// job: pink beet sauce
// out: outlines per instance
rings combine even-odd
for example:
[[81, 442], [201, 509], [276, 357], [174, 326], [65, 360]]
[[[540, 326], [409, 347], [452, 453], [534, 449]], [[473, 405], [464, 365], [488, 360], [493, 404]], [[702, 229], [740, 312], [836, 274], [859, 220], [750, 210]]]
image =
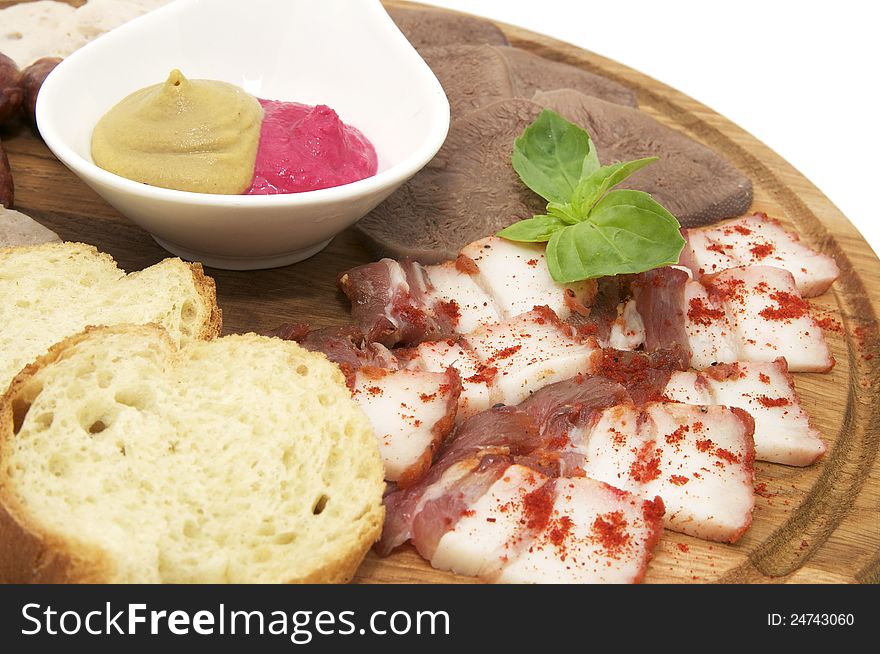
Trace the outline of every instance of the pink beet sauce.
[[377, 171], [377, 157], [373, 145], [359, 130], [342, 122], [334, 110], [325, 105], [310, 106], [305, 104], [259, 99], [264, 111], [252, 184], [245, 194], [271, 194], [303, 192], [343, 185], [375, 175]]

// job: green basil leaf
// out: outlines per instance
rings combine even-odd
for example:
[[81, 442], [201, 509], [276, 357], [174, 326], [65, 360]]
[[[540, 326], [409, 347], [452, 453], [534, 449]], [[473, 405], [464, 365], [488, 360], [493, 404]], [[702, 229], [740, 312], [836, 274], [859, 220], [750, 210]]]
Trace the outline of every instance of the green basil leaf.
[[496, 235], [510, 240], [524, 242], [544, 242], [549, 240], [554, 232], [565, 227], [567, 223], [555, 216], [549, 215], [539, 215], [532, 218], [519, 221], [499, 231]]
[[551, 275], [557, 282], [568, 283], [585, 279], [627, 273], [638, 273], [658, 267], [677, 263], [684, 244], [677, 220], [647, 194], [636, 191], [614, 191], [598, 204], [587, 220], [554, 233], [547, 245], [547, 260]]
[[585, 215], [589, 213], [590, 209], [612, 188], [640, 169], [659, 159], [656, 157], [649, 157], [626, 162], [617, 163], [601, 167], [580, 181], [572, 196], [571, 203], [578, 213]]
[[[582, 179], [589, 176], [599, 169], [601, 166], [598, 156], [598, 152], [587, 131], [583, 130], [589, 141], [589, 151], [583, 161], [580, 178]], [[578, 129], [582, 129], [580, 127], [575, 125]]]
[[591, 218], [597, 213], [616, 206], [628, 206], [654, 213], [658, 218], [679, 231], [681, 226], [678, 221], [666, 208], [661, 205], [649, 194], [642, 191], [627, 189], [619, 189], [607, 193], [593, 208], [590, 214]]
[[563, 203], [549, 202], [547, 206], [547, 213], [560, 219], [566, 224], [575, 224], [581, 221], [584, 217], [576, 212], [570, 203]]
[[526, 185], [548, 201], [560, 203], [569, 202], [582, 176], [591, 173], [594, 159], [598, 168], [598, 161], [595, 157], [595, 149], [586, 131], [566, 120], [553, 111], [545, 109], [533, 123], [529, 125], [514, 142], [513, 167]]

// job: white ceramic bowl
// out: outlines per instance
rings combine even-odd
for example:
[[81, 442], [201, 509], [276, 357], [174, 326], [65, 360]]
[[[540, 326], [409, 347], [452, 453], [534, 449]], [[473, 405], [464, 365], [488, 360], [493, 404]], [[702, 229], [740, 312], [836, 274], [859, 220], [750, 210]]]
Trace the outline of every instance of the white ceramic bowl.
[[[39, 94], [36, 113], [39, 130], [49, 148], [60, 160], [116, 209], [149, 232], [169, 252], [213, 267], [240, 270], [280, 266], [299, 261], [320, 251], [338, 233], [362, 217], [426, 164], [443, 144], [449, 125], [449, 104], [438, 81], [376, 0], [178, 0], [101, 36], [66, 59], [49, 75]], [[125, 179], [95, 166], [89, 153], [92, 128], [106, 111], [134, 90], [164, 81], [171, 69], [178, 68], [188, 77], [232, 82], [261, 98], [330, 105], [345, 122], [359, 128], [376, 147], [379, 165], [376, 176], [343, 186], [296, 194], [253, 196], [210, 195], [158, 188]]]

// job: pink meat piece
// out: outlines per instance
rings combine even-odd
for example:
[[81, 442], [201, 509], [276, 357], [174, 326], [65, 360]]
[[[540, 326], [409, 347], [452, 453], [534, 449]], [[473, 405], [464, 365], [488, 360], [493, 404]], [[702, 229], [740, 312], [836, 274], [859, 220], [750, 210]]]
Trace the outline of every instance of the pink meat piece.
[[382, 260], [353, 268], [341, 273], [336, 283], [351, 302], [351, 313], [354, 323], [365, 335], [369, 342], [378, 342], [389, 348], [399, 344], [414, 345], [426, 340], [435, 340], [444, 338], [454, 333], [447, 316], [435, 313], [426, 303], [427, 294], [430, 289], [430, 283], [426, 273], [419, 263], [410, 261], [398, 262], [391, 259]]
[[715, 541], [735, 542], [750, 525], [753, 506], [754, 423], [743, 410], [718, 406], [704, 407], [666, 402], [648, 404], [638, 409], [630, 405], [619, 405], [605, 410], [589, 431], [576, 439], [585, 443], [585, 475], [649, 499], [659, 495], [666, 506], [665, 525], [672, 530]]
[[673, 267], [662, 267], [637, 275], [632, 284], [632, 288], [637, 310], [642, 319], [645, 335], [645, 349], [649, 351], [677, 347], [689, 349], [688, 336], [685, 329], [684, 296], [685, 286], [689, 280], [689, 274], [683, 270]]
[[572, 326], [562, 323], [550, 308], [543, 306], [493, 325], [484, 325], [463, 339], [471, 351], [487, 369], [492, 367], [497, 371], [492, 380], [497, 401], [512, 405], [521, 402], [531, 394], [548, 384], [591, 372], [597, 347], [594, 339], [581, 339]]
[[500, 583], [631, 583], [640, 581], [662, 530], [663, 503], [658, 499], [648, 501], [588, 478], [553, 479], [520, 465], [509, 465], [482, 493], [455, 507], [457, 512], [455, 524], [444, 532], [430, 553], [431, 564], [435, 567]]
[[791, 371], [826, 372], [833, 367], [834, 361], [824, 337], [822, 329], [811, 315], [809, 304], [801, 298], [791, 274], [783, 269], [767, 266], [750, 266], [728, 269], [717, 274], [704, 277], [701, 282], [723, 310], [733, 334], [736, 348], [736, 361], [770, 362], [784, 356]]
[[405, 370], [390, 371], [377, 368], [363, 367], [355, 372], [352, 396], [369, 419], [376, 435], [385, 470], [385, 478], [403, 488], [412, 486], [425, 476], [441, 443], [453, 428], [461, 386], [457, 372], [451, 368], [443, 373], [430, 373]]
[[802, 297], [813, 297], [824, 293], [839, 276], [839, 269], [833, 258], [812, 249], [801, 242], [797, 234], [786, 231], [779, 221], [760, 212], [715, 226], [682, 230], [687, 242], [682, 254], [681, 263], [689, 268], [697, 279], [704, 275], [717, 273], [730, 268], [754, 265], [764, 265], [782, 268], [791, 273]]
[[720, 364], [704, 372], [674, 373], [664, 393], [670, 400], [701, 405], [717, 404], [740, 408], [748, 412], [755, 421], [754, 439], [757, 459], [796, 466], [810, 465], [823, 456], [827, 448], [818, 431], [811, 425], [809, 417], [801, 405], [785, 360], [780, 358], [772, 362]]

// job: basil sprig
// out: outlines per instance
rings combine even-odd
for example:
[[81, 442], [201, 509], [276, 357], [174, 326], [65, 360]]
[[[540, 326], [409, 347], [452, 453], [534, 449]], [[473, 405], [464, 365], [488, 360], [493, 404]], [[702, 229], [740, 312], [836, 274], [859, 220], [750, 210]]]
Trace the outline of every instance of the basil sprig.
[[520, 221], [498, 232], [499, 236], [515, 241], [547, 242], [546, 255], [550, 273], [557, 282], [568, 283], [596, 277], [642, 272], [661, 266], [677, 263], [684, 244], [677, 219], [647, 193], [634, 190], [611, 190], [635, 172], [658, 159], [654, 157], [602, 166], [588, 132], [546, 108], [535, 121], [514, 141], [513, 167], [527, 186], [548, 201], [546, 213]]

